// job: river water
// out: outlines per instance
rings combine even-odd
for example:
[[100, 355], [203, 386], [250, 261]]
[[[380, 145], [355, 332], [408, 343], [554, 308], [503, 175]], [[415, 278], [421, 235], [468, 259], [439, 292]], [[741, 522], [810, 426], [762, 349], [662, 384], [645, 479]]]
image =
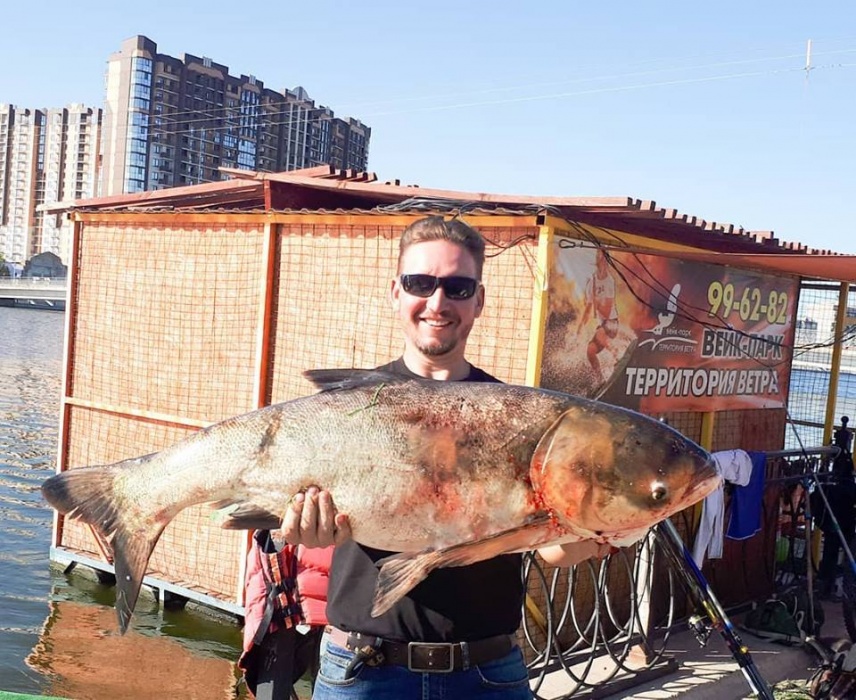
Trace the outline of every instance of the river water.
[[[828, 371], [817, 369], [792, 369], [789, 396], [789, 413], [792, 420], [821, 423], [825, 421], [827, 398], [829, 394], [830, 375]], [[841, 370], [839, 375], [834, 416], [836, 425], [840, 425], [840, 417], [847, 414], [850, 419], [850, 427], [853, 428], [856, 421], [856, 376], [853, 366]], [[804, 425], [789, 425], [785, 434], [785, 448], [792, 449], [817, 447], [823, 445], [823, 428]]]
[[240, 651], [240, 629], [237, 622], [194, 606], [178, 611], [162, 610], [145, 591], [135, 614], [135, 624], [124, 638], [116, 634], [113, 588], [99, 584], [84, 566], [67, 573], [48, 561], [53, 512], [41, 499], [39, 486], [54, 470], [57, 448], [64, 316], [61, 312], [0, 307], [0, 690], [88, 700], [163, 698], [245, 698], [247, 692], [240, 687], [234, 664]]

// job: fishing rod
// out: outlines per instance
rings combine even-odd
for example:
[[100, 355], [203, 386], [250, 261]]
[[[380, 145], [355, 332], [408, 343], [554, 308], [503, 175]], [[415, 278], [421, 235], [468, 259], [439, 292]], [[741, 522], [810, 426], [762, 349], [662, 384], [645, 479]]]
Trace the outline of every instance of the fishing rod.
[[705, 646], [712, 627], [717, 630], [724, 639], [729, 650], [736, 661], [753, 692], [763, 700], [774, 700], [774, 695], [755, 664], [748, 649], [739, 636], [734, 626], [711, 589], [708, 582], [695, 562], [677, 530], [669, 518], [656, 525], [656, 532], [666, 554], [688, 593], [709, 618], [710, 624], [705, 623], [699, 615], [690, 616], [689, 625], [701, 646]]

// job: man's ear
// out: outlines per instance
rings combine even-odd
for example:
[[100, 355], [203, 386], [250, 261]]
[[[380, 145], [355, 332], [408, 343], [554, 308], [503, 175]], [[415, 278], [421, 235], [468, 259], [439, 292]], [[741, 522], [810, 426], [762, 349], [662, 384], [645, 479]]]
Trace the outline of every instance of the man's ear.
[[400, 283], [398, 278], [393, 278], [390, 284], [389, 295], [391, 306], [396, 312], [399, 308], [399, 299], [401, 291], [400, 287]]
[[484, 308], [485, 302], [485, 288], [483, 284], [479, 284], [479, 287], [476, 294], [476, 306], [475, 317], [479, 318]]

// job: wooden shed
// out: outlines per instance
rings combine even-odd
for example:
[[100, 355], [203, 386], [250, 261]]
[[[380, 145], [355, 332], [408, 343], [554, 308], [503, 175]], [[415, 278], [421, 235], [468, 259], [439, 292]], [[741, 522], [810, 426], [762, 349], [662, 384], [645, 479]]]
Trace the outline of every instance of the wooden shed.
[[[783, 243], [770, 236], [698, 220], [630, 198], [521, 197], [434, 190], [377, 182], [371, 174], [337, 171], [327, 167], [273, 174], [234, 171], [229, 181], [75, 202], [73, 253], [70, 261], [59, 470], [106, 463], [159, 450], [198, 429], [233, 415], [312, 392], [300, 373], [309, 368], [374, 366], [399, 356], [403, 343], [386, 294], [397, 263], [397, 237], [408, 224], [430, 213], [460, 217], [480, 230], [489, 244], [484, 279], [488, 292], [488, 305], [468, 345], [471, 360], [505, 381], [590, 393], [660, 416], [710, 449], [774, 450], [781, 447], [798, 280], [802, 277], [856, 282], [854, 259]], [[166, 530], [152, 557], [147, 584], [241, 614], [247, 533], [223, 531], [212, 522], [206, 506], [185, 510]], [[675, 352], [686, 354], [685, 370], [709, 364], [712, 372], [744, 371], [727, 351], [698, 357], [683, 349], [677, 328], [706, 320], [708, 331], [726, 316], [737, 313], [722, 329], [745, 326], [744, 334], [780, 337], [775, 392], [707, 393], [713, 374], [706, 375], [704, 391], [694, 393], [695, 375], [662, 375], [673, 368], [652, 363], [652, 343], [670, 337]], [[605, 252], [627, 285], [620, 302], [638, 309], [626, 315], [625, 331], [633, 337], [596, 379], [582, 385], [571, 356], [582, 362], [590, 335], [579, 308], [596, 256]], [[81, 562], [109, 572], [109, 548], [85, 525], [57, 516], [51, 551], [53, 560]], [[659, 400], [655, 390], [660, 381], [689, 387], [684, 401]], [[669, 314], [672, 295], [678, 320], [655, 331], [659, 313]], [[753, 334], [755, 315], [775, 331]], [[680, 303], [689, 294], [690, 278], [697, 287], [692, 305]], [[718, 374], [717, 387], [742, 375]], [[755, 354], [769, 358], [769, 338]], [[715, 334], [707, 343], [729, 343], [729, 338]], [[723, 595], [727, 601], [747, 594], [745, 590]], [[694, 319], [685, 313], [703, 303]]]

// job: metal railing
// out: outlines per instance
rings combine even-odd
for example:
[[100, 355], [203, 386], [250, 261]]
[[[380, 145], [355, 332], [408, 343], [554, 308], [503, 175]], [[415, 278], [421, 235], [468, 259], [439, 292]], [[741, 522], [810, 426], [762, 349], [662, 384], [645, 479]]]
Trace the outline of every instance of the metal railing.
[[[666, 626], [660, 630], [651, 609], [655, 576], [654, 561], [659, 558], [657, 540], [650, 534], [641, 542], [599, 561], [589, 560], [569, 569], [546, 569], [532, 552], [525, 556], [524, 570], [529, 592], [522, 630], [532, 689], [537, 698], [567, 698], [579, 695], [595, 698], [611, 694], [675, 670], [677, 663], [664, 655], [674, 617], [675, 592], [669, 575], [664, 599], [667, 607]], [[544, 592], [537, 609], [532, 609], [533, 590]]]
[[46, 278], [30, 277], [8, 278], [0, 277], [0, 298], [10, 299], [55, 300], [65, 300], [67, 289], [67, 280]]

